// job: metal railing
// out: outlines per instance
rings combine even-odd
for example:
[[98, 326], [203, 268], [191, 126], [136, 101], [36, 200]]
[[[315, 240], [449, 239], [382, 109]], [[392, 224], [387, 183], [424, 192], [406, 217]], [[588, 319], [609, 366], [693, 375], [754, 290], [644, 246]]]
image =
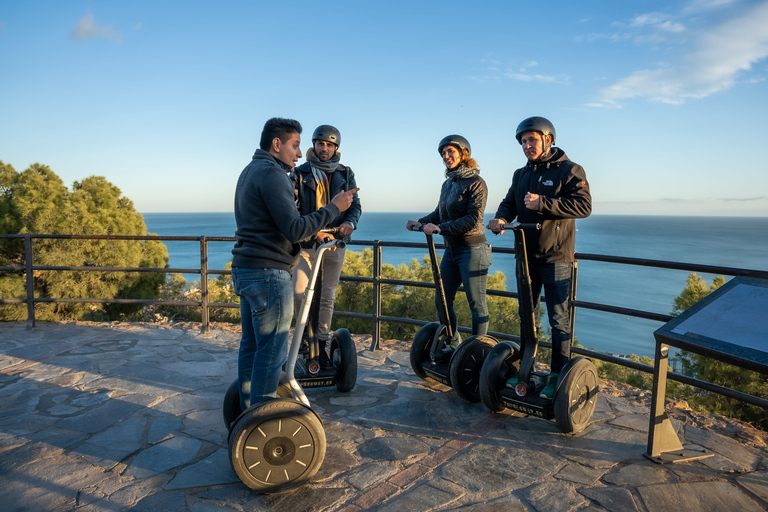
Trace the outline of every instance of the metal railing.
[[[75, 235], [24, 234], [16, 235], [0, 234], [0, 239], [24, 239], [24, 265], [0, 266], [0, 272], [18, 272], [26, 275], [26, 298], [0, 298], [0, 304], [27, 304], [27, 326], [32, 329], [35, 324], [35, 303], [95, 303], [136, 304], [201, 307], [201, 329], [209, 328], [210, 308], [239, 308], [239, 304], [210, 302], [208, 295], [208, 277], [212, 275], [229, 275], [232, 271], [208, 268], [208, 244], [212, 242], [235, 242], [235, 237], [181, 236]], [[143, 299], [59, 298], [34, 297], [34, 276], [36, 271], [139, 272], [200, 274], [200, 301]], [[88, 240], [186, 241], [200, 243], [200, 268], [167, 268], [34, 265], [33, 244], [34, 239]], [[400, 248], [428, 248], [426, 243], [353, 240], [348, 245], [373, 247], [373, 277], [341, 276], [342, 281], [371, 283], [373, 288], [372, 313], [334, 311], [334, 315], [372, 320], [372, 351], [379, 348], [381, 322], [396, 322], [414, 325], [426, 325], [428, 321], [382, 315], [381, 302], [383, 287], [387, 285], [435, 288], [433, 283], [388, 279], [382, 278], [382, 249], [387, 247]], [[580, 253], [576, 253], [576, 261], [594, 261], [733, 276], [743, 276], [768, 279], [768, 271], [635, 258]], [[664, 322], [673, 319], [670, 315], [573, 299], [572, 309], [581, 308]], [[680, 374], [669, 372], [668, 378], [768, 409], [768, 401]], [[652, 374], [653, 367], [609, 354], [573, 347], [571, 352]], [[486, 294], [517, 299], [517, 293], [489, 289]], [[519, 341], [519, 336], [496, 332], [487, 333], [499, 339]], [[514, 254], [514, 249], [493, 247], [493, 253]], [[459, 327], [462, 332], [471, 332], [469, 328]], [[551, 343], [541, 342], [542, 346], [551, 347]], [[442, 244], [436, 244], [436, 248], [444, 248]]]

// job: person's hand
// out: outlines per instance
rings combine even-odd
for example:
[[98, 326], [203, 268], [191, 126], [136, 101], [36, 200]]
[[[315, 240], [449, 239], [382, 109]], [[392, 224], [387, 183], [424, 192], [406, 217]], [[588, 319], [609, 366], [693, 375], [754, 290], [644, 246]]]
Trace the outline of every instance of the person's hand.
[[531, 210], [538, 211], [540, 204], [540, 195], [528, 192], [526, 195], [524, 200], [526, 208]]
[[316, 241], [318, 245], [322, 244], [335, 238], [332, 233], [322, 232], [318, 232], [316, 235]]
[[430, 223], [428, 223], [423, 226], [423, 232], [428, 235], [436, 234], [440, 234], [440, 229], [437, 225]]
[[493, 218], [489, 223], [487, 228], [496, 234], [503, 234], [505, 230], [503, 229], [503, 225], [507, 223], [505, 219], [497, 218]]
[[332, 199], [332, 203], [338, 207], [341, 212], [345, 211], [351, 206], [353, 199], [354, 194], [358, 192], [360, 188], [356, 188], [348, 191], [344, 191], [340, 192]]
[[349, 236], [353, 233], [354, 229], [353, 225], [345, 220], [339, 227], [339, 233], [343, 236]]
[[412, 220], [408, 220], [407, 224], [406, 225], [406, 229], [410, 231], [413, 231], [413, 228], [417, 227], [421, 225], [421, 223]]

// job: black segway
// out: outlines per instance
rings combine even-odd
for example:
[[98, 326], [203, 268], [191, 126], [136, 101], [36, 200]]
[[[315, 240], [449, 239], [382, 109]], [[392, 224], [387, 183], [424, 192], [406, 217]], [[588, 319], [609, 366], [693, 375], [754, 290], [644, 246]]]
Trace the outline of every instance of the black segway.
[[582, 356], [571, 359], [563, 368], [557, 378], [551, 397], [540, 394], [550, 381], [550, 372], [534, 371], [538, 346], [536, 322], [530, 276], [525, 243], [525, 230], [540, 230], [540, 224], [524, 224], [516, 223], [506, 224], [502, 228], [513, 230], [515, 237], [515, 250], [519, 276], [518, 293], [522, 320], [521, 325], [522, 348], [512, 341], [502, 341], [495, 346], [485, 360], [480, 374], [480, 395], [483, 402], [490, 410], [498, 412], [508, 408], [549, 420], [553, 418], [560, 429], [565, 433], [580, 432], [587, 427], [595, 409], [598, 386], [597, 370], [591, 360]]
[[[332, 247], [344, 247], [344, 241], [332, 240], [323, 244], [317, 249], [311, 275], [279, 386], [277, 399], [252, 406], [241, 413], [239, 398], [239, 386], [237, 380], [230, 386], [224, 398], [223, 411], [224, 420], [228, 430], [229, 458], [234, 471], [243, 483], [252, 489], [264, 493], [282, 492], [299, 486], [310, 480], [320, 468], [325, 456], [326, 440], [321, 417], [310, 408], [310, 403], [295, 376], [301, 343], [315, 289], [314, 285], [324, 253]], [[342, 345], [337, 342], [337, 352]], [[356, 379], [356, 364], [353, 372]]]
[[[485, 335], [472, 336], [459, 344], [456, 349], [449, 344], [455, 334], [450, 324], [449, 315], [443, 284], [432, 235], [427, 234], [426, 237], [434, 280], [438, 306], [437, 310], [439, 322], [432, 322], [425, 325], [419, 330], [414, 338], [410, 351], [410, 363], [415, 374], [422, 379], [430, 378], [454, 389], [460, 397], [471, 402], [480, 402], [479, 380], [481, 368], [486, 357], [497, 342], [495, 338]], [[412, 230], [423, 231], [423, 226], [415, 226]]]

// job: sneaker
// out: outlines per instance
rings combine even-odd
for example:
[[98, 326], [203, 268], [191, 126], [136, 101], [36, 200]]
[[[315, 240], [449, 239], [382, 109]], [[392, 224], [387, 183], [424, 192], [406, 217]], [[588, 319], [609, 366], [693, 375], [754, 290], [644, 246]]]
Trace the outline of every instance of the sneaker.
[[507, 388], [514, 389], [518, 383], [518, 379], [517, 375], [516, 375], [507, 380], [506, 385]]
[[319, 362], [321, 369], [325, 370], [329, 370], [333, 369], [333, 364], [330, 359], [325, 349], [320, 349]]
[[546, 387], [541, 391], [539, 396], [542, 398], [553, 398], [558, 377], [558, 374], [553, 372], [554, 373], [550, 373]]

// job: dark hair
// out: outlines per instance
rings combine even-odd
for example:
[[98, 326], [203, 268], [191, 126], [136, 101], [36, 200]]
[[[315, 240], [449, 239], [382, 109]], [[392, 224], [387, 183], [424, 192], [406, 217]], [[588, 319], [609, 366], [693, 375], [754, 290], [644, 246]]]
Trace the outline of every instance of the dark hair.
[[283, 143], [287, 142], [290, 137], [293, 133], [297, 133], [301, 134], [302, 130], [301, 124], [297, 120], [275, 117], [273, 117], [266, 122], [261, 134], [260, 147], [262, 150], [267, 151], [271, 148], [272, 142], [277, 136]]

